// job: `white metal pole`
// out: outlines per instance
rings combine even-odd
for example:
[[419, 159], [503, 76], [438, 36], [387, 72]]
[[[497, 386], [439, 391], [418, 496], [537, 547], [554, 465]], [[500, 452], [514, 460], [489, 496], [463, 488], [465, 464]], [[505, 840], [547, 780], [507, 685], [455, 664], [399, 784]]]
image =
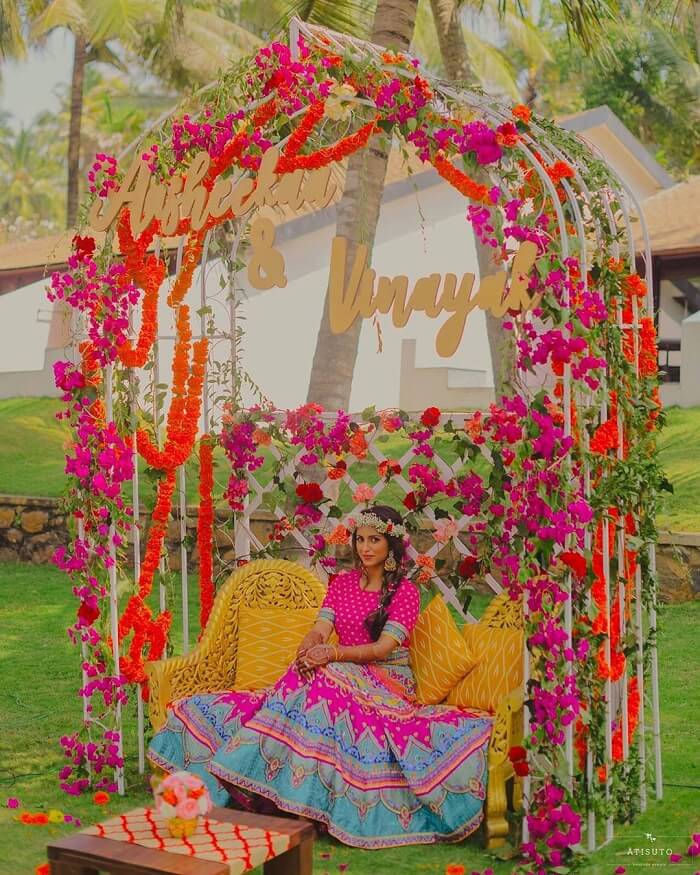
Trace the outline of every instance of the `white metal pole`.
[[[655, 587], [649, 609], [649, 621], [651, 637], [651, 666], [652, 706], [652, 721], [655, 763], [655, 791], [657, 800], [663, 799], [663, 778], [661, 748], [660, 711], [658, 665], [658, 653], [656, 640], [657, 624], [656, 602], [657, 596]], [[655, 548], [652, 543], [649, 547], [649, 557], [650, 569], [652, 576], [656, 581], [656, 559]]]
[[[152, 409], [154, 424], [154, 435], [157, 447], [161, 449], [161, 433], [159, 420], [160, 414], [160, 408], [158, 397], [160, 378], [159, 355], [159, 341], [157, 336], [153, 344], [153, 376]], [[167, 605], [166, 592], [166, 588], [163, 581], [164, 563], [162, 555], [159, 559], [159, 608], [161, 612], [165, 611]], [[160, 255], [160, 239], [158, 236], [155, 241], [155, 253], [157, 259]]]
[[188, 560], [186, 540], [187, 532], [187, 524], [186, 479], [185, 466], [183, 465], [178, 469], [179, 479], [179, 500], [180, 534], [181, 582], [182, 610], [183, 654], [186, 655], [189, 651], [189, 609], [188, 586]]
[[641, 574], [641, 567], [638, 563], [635, 572], [635, 598], [636, 638], [637, 643], [636, 656], [636, 673], [640, 702], [638, 732], [638, 736], [640, 767], [640, 781], [639, 785], [640, 801], [640, 808], [642, 812], [646, 810], [647, 806], [646, 773], [646, 737], [644, 674], [644, 643]]
[[[114, 667], [114, 674], [116, 678], [120, 676], [119, 628], [118, 624], [119, 614], [116, 559], [116, 549], [114, 543], [115, 527], [112, 523], [109, 528], [109, 544], [108, 551], [111, 562], [109, 570], [110, 594], [110, 628], [111, 632]], [[112, 385], [113, 367], [110, 363], [105, 369], [105, 409], [107, 423], [113, 419], [113, 390]], [[121, 701], [117, 699], [115, 709], [115, 715], [119, 739], [118, 743], [118, 754], [123, 760], [122, 716]], [[116, 781], [119, 795], [124, 795], [125, 790], [123, 765], [115, 769]]]
[[[140, 557], [140, 502], [138, 464], [138, 456], [136, 442], [136, 414], [137, 400], [133, 369], [129, 368], [129, 382], [131, 398], [131, 433], [134, 458], [134, 470], [132, 482], [132, 504], [133, 508], [132, 527], [132, 534], [134, 573], [135, 580], [138, 584], [140, 577], [141, 562]], [[138, 768], [139, 774], [145, 774], [145, 735], [143, 703], [140, 686], [136, 686]]]
[[[529, 842], [529, 830], [527, 820], [527, 815], [529, 810], [532, 784], [531, 777], [529, 773], [522, 778], [523, 784], [523, 813], [522, 830], [523, 842]], [[528, 684], [530, 679], [530, 655], [526, 639], [523, 644], [523, 689], [524, 699], [527, 699]], [[529, 709], [526, 704], [523, 708], [523, 736], [524, 740], [528, 740], [530, 732]], [[524, 597], [522, 606], [524, 627], [527, 624], [528, 612], [527, 600]]]
[[[81, 665], [82, 685], [84, 689], [89, 679], [85, 667], [88, 658], [87, 643], [83, 640], [81, 632], [81, 649], [82, 661]], [[89, 704], [87, 696], [82, 696], [82, 702], [83, 720], [86, 727], [89, 726], [92, 720], [88, 706]], [[85, 534], [84, 529], [84, 522], [82, 518], [78, 518], [78, 537], [80, 541], [84, 541]], [[89, 775], [92, 770], [90, 762], [87, 760], [86, 767]]]
[[[611, 710], [612, 688], [609, 670], [611, 665], [610, 631], [612, 622], [610, 592], [610, 551], [608, 521], [604, 515], [602, 522], [603, 528], [602, 540], [603, 554], [603, 570], [605, 589], [606, 614], [608, 622], [608, 633], [605, 637], [605, 655], [608, 668], [608, 675], [605, 682], [606, 713], [605, 728], [606, 762], [606, 800], [610, 800], [611, 788], [612, 754], [612, 715]], [[613, 838], [614, 832], [613, 816], [609, 815], [606, 820], [606, 842]]]

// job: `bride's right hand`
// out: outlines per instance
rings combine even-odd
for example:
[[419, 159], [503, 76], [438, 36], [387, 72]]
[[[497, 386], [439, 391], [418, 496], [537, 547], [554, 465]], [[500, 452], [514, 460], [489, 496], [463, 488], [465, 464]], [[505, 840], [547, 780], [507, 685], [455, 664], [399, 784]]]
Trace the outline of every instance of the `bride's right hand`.
[[311, 630], [304, 638], [297, 649], [296, 658], [297, 661], [304, 656], [307, 651], [317, 644], [322, 643], [323, 639], [321, 633], [317, 631]]

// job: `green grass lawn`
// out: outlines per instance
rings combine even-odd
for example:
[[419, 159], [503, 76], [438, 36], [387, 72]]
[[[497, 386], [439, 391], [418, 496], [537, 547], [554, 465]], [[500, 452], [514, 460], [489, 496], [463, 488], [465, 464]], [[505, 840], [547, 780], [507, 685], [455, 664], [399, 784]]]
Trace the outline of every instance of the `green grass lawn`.
[[[71, 826], [25, 826], [15, 821], [4, 801], [14, 796], [31, 812], [56, 808], [79, 817], [87, 824], [146, 802], [149, 796], [145, 779], [136, 772], [134, 721], [130, 705], [125, 720], [128, 792], [126, 798], [114, 797], [106, 811], [95, 807], [89, 798], [75, 800], [59, 791], [56, 773], [62, 763], [57, 738], [75, 727], [80, 718], [80, 704], [75, 694], [79, 681], [79, 659], [64, 632], [75, 610], [68, 580], [54, 568], [23, 565], [0, 565], [0, 833], [3, 839], [0, 855], [0, 875], [30, 875], [44, 859], [47, 839], [71, 832]], [[650, 832], [680, 851], [686, 849], [688, 833], [700, 831], [700, 740], [696, 721], [700, 710], [700, 688], [689, 667], [697, 662], [697, 627], [700, 622], [700, 602], [662, 607], [659, 635], [664, 773], [664, 801], [651, 801], [648, 810], [633, 825], [618, 828], [616, 839], [586, 862], [583, 871], [597, 875], [609, 875], [618, 864], [627, 865], [627, 872], [637, 871], [626, 855], [626, 848], [644, 843], [643, 833]], [[505, 875], [511, 868], [510, 864], [494, 861], [482, 849], [476, 836], [457, 846], [442, 845], [368, 852], [351, 849], [327, 838], [316, 842], [315, 873], [336, 873], [340, 864], [349, 864], [348, 875], [382, 875], [386, 873], [443, 873], [449, 863], [465, 864], [467, 873], [492, 864], [496, 875]], [[181, 641], [181, 621], [176, 603], [174, 629], [177, 648]], [[191, 579], [191, 613], [196, 617], [196, 579]], [[671, 871], [686, 874], [698, 869], [681, 863]], [[480, 597], [475, 612], [480, 613], [486, 600]], [[191, 641], [196, 640], [196, 621], [191, 630]]]
[[[55, 415], [62, 405], [58, 400], [43, 398], [16, 398], [0, 400], [0, 493], [55, 497], [61, 494], [66, 481], [63, 471], [64, 448], [70, 433], [65, 424], [56, 420]], [[661, 459], [675, 493], [666, 497], [664, 510], [657, 521], [661, 530], [700, 532], [700, 502], [696, 499], [700, 491], [700, 408], [683, 409], [671, 407], [667, 412], [667, 425], [660, 438]], [[373, 484], [377, 482], [378, 476], [374, 462], [370, 461], [354, 468], [355, 478]], [[385, 453], [398, 459], [408, 444], [390, 435], [383, 447]], [[197, 500], [196, 466], [192, 465], [193, 476], [187, 478], [188, 502], [193, 503]], [[346, 511], [352, 504], [348, 488], [344, 483], [341, 489], [340, 503]], [[263, 482], [268, 482], [272, 462], [268, 461], [255, 475]], [[223, 483], [225, 466], [224, 461], [218, 468], [217, 479]], [[485, 473], [485, 462], [481, 461], [476, 467], [480, 474]], [[149, 485], [144, 484], [141, 493], [143, 498]], [[391, 498], [390, 489], [383, 495]], [[449, 460], [449, 447], [445, 455]], [[402, 498], [397, 491], [395, 498]]]

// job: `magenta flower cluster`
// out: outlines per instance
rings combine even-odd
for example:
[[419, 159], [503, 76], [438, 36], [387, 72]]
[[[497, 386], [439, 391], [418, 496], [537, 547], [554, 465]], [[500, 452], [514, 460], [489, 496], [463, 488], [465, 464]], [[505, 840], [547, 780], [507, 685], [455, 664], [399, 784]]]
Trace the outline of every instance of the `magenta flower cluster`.
[[114, 362], [118, 350], [127, 338], [129, 326], [129, 308], [137, 304], [142, 293], [132, 282], [126, 282], [126, 269], [123, 264], [113, 263], [101, 273], [96, 262], [90, 255], [73, 254], [68, 259], [68, 270], [64, 272], [54, 272], [51, 277], [51, 286], [46, 295], [50, 301], [63, 301], [87, 317], [87, 333], [91, 343], [96, 363], [102, 366]]
[[77, 733], [62, 736], [60, 740], [64, 755], [70, 762], [59, 771], [60, 785], [62, 790], [70, 795], [78, 796], [92, 788], [115, 792], [118, 788], [111, 778], [104, 776], [95, 782], [92, 776], [99, 776], [106, 769], [115, 769], [123, 766], [123, 760], [119, 753], [119, 732], [106, 730], [100, 742], [82, 742]]
[[114, 156], [98, 152], [87, 175], [87, 179], [89, 184], [89, 191], [94, 194], [103, 199], [107, 197], [110, 191], [117, 187], [117, 160]]

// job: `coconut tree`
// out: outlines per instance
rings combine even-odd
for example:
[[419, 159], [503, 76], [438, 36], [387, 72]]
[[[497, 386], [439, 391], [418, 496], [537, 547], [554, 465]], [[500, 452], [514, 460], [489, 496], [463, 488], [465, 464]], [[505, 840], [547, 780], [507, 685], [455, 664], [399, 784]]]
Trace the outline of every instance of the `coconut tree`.
[[[348, 277], [359, 244], [364, 244], [372, 251], [379, 216], [388, 160], [389, 146], [382, 146], [376, 137], [366, 150], [362, 150], [349, 158], [344, 191], [337, 209], [337, 233], [348, 240], [345, 269]], [[359, 320], [343, 335], [333, 335], [330, 330], [329, 313], [329, 300], [327, 293], [314, 356], [307, 398], [329, 409], [348, 408], [361, 327]], [[418, 0], [378, 0], [371, 35], [372, 42], [398, 51], [407, 50], [414, 33]]]
[[[166, 69], [168, 63], [179, 68], [182, 80], [187, 69], [194, 71], [193, 79], [209, 78], [236, 53], [249, 51], [257, 41], [253, 35], [242, 38], [242, 31], [216, 14], [216, 4], [190, 0], [68, 0], [34, 0], [25, 4], [13, 4], [30, 19], [32, 39], [39, 41], [56, 29], [67, 29], [74, 35], [74, 42], [68, 139], [66, 226], [71, 227], [76, 223], [79, 202], [80, 148], [86, 64], [99, 61], [125, 70], [125, 55], [144, 48], [145, 35], [160, 34], [160, 44], [148, 46], [149, 61], [159, 69]], [[205, 56], [218, 63], [218, 68], [202, 63]]]
[[[376, 150], [369, 149], [349, 164], [345, 193], [338, 209], [338, 233], [351, 238], [346, 266], [351, 264], [357, 242], [373, 243], [383, 187], [386, 156], [382, 160]], [[348, 406], [360, 332], [358, 322], [344, 335], [334, 336], [330, 330], [328, 315], [328, 300], [327, 295], [314, 357], [307, 399], [331, 409]], [[459, 14], [459, 4], [452, 0], [439, 0], [432, 6], [446, 70], [451, 79], [468, 83], [471, 79], [472, 70]], [[567, 28], [587, 46], [592, 46], [609, 8], [606, 0], [561, 0]], [[379, 38], [377, 23], [385, 10], [399, 22], [398, 11], [389, 8], [395, 5], [402, 8], [401, 19], [403, 23], [401, 48], [406, 48], [412, 38], [418, 12], [416, 3], [390, 3], [379, 0], [371, 40], [383, 45], [384, 33]], [[492, 350], [499, 345], [501, 331], [496, 323], [489, 326]], [[479, 264], [485, 273], [493, 269], [482, 251]], [[502, 15], [509, 11], [509, 0], [499, 0], [498, 7]], [[396, 39], [399, 29], [398, 25], [387, 30]], [[496, 369], [505, 373], [506, 369], [500, 366], [496, 349]]]
[[60, 163], [50, 158], [43, 146], [47, 145], [45, 133], [39, 124], [13, 131], [8, 128], [0, 139], [0, 216], [37, 223], [40, 217], [47, 220], [59, 221], [62, 211], [60, 188], [56, 185], [60, 172]]

